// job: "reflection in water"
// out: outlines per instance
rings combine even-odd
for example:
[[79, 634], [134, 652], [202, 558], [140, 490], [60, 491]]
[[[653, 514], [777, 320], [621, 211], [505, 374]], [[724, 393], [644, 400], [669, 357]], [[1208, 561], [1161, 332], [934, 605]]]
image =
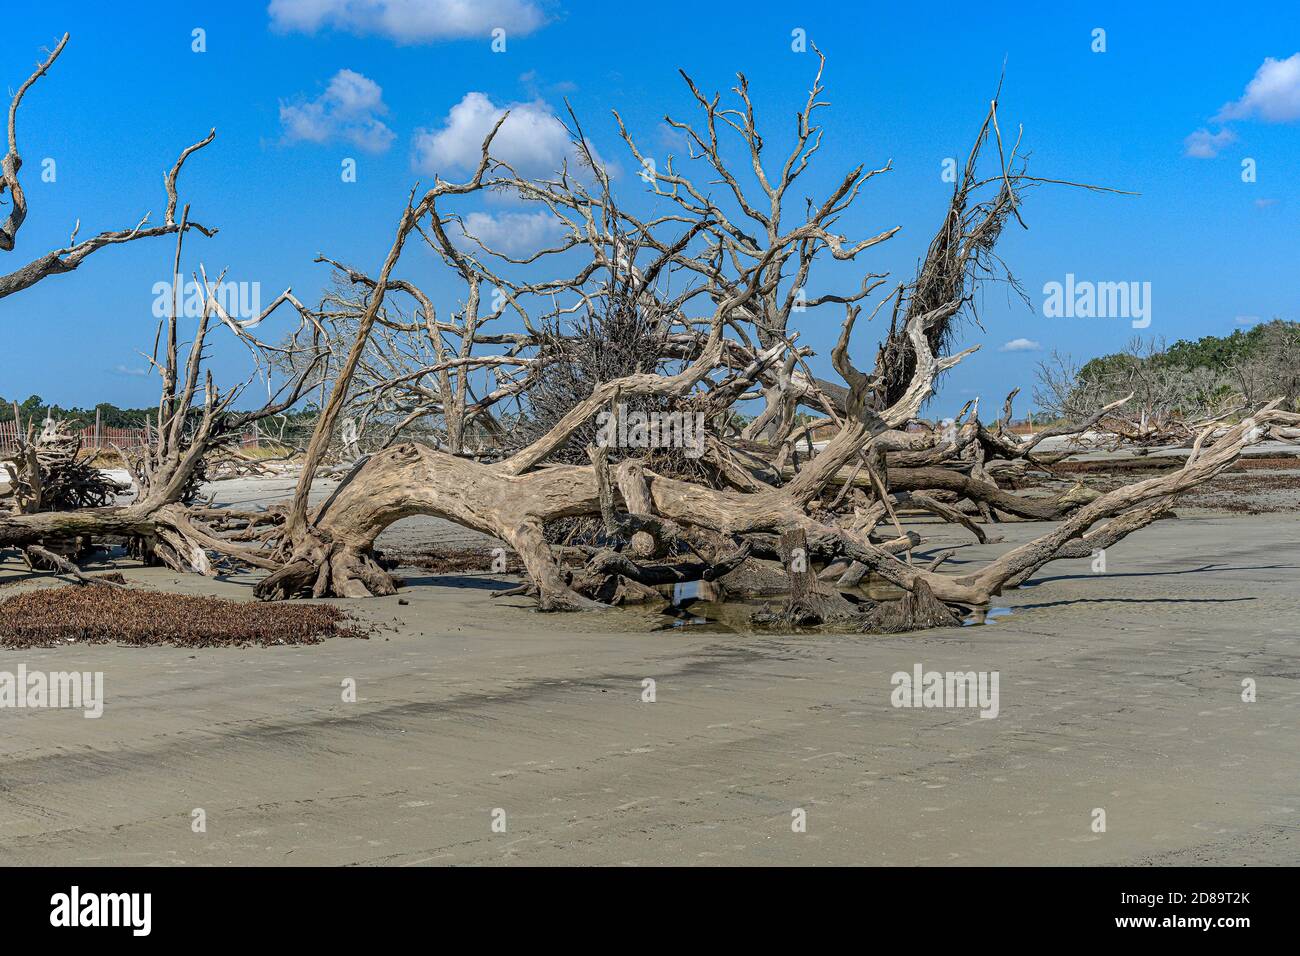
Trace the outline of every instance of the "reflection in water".
[[992, 623], [993, 619], [1004, 616], [1008, 616], [1013, 613], [1010, 607], [996, 607], [992, 608], [975, 608], [970, 615], [962, 621], [962, 626], [974, 626]]
[[705, 596], [702, 592], [707, 590], [709, 593], [706, 599], [715, 600], [717, 596], [717, 589], [711, 582], [697, 581], [678, 583], [671, 585], [671, 598], [673, 606], [682, 607]]

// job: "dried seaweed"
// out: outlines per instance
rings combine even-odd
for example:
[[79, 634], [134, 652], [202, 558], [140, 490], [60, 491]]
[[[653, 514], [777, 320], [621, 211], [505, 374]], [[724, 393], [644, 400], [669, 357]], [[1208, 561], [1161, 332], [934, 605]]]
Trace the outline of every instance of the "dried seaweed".
[[53, 647], [73, 643], [135, 646], [234, 647], [316, 644], [328, 637], [368, 637], [341, 608], [318, 604], [270, 604], [133, 589], [59, 587], [30, 590], [0, 601], [0, 646], [11, 648]]

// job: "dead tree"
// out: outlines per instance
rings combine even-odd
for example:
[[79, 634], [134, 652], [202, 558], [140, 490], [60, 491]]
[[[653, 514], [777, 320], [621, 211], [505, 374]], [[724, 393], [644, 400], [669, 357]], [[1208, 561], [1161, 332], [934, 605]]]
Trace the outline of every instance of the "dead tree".
[[[820, 146], [821, 61], [782, 169], [769, 175], [745, 79], [736, 88], [741, 108], [727, 110], [686, 81], [705, 118], [701, 130], [676, 122], [710, 176], [721, 177], [725, 205], [669, 162], [650, 166], [619, 120], [619, 129], [656, 195], [673, 203], [672, 213], [643, 220], [620, 206], [575, 117], [569, 117], [583, 170], [527, 181], [491, 157], [494, 127], [471, 178], [409, 195], [387, 255], [373, 276], [327, 258], [351, 291], [309, 311], [287, 290], [259, 320], [287, 301], [299, 311], [298, 330], [278, 347], [255, 338], [252, 325], [227, 316], [202, 273], [206, 297], [187, 361], [179, 356], [177, 313], [158, 331], [152, 360], [164, 383], [148, 449], [133, 465], [141, 493], [130, 505], [0, 517], [0, 547], [26, 546], [58, 534], [123, 535], [146, 541], [151, 556], [173, 567], [209, 572], [223, 559], [268, 571], [254, 590], [259, 599], [392, 594], [396, 585], [374, 552], [375, 539], [391, 523], [417, 513], [437, 516], [506, 541], [523, 560], [529, 592], [544, 610], [591, 610], [660, 584], [724, 574], [757, 555], [786, 557], [798, 540], [820, 565], [876, 574], [910, 593], [909, 602], [887, 613], [852, 607], [812, 569], [800, 570], [801, 620], [846, 615], [851, 626], [888, 629], [951, 622], [955, 608], [979, 607], [1047, 562], [1097, 541], [1115, 542], [1159, 517], [1177, 496], [1228, 467], [1247, 443], [1298, 422], [1274, 406], [1199, 433], [1183, 468], [1103, 494], [1070, 492], [1048, 499], [1020, 496], [998, 482], [1036, 470], [1050, 474], [1052, 455], [1009, 434], [1010, 400], [991, 428], [979, 420], [977, 405], [950, 430], [909, 431], [943, 374], [975, 350], [952, 348], [981, 281], [1004, 275], [993, 251], [1006, 223], [1020, 218], [1021, 191], [1043, 181], [1027, 175], [1018, 142], [1004, 151], [995, 100], [984, 119], [944, 218], [912, 280], [887, 288], [885, 276], [866, 274], [854, 292], [807, 298], [803, 287], [819, 254], [846, 263], [896, 234], [896, 226], [854, 243], [831, 230], [866, 182], [889, 169], [858, 166], [792, 224], [784, 222], [783, 201]], [[651, 318], [660, 355], [610, 378], [595, 375], [581, 396], [522, 445], [488, 461], [464, 455], [468, 425], [508, 396], [527, 414], [530, 387], [549, 361], [545, 329], [611, 304]], [[309, 386], [321, 385], [323, 401], [290, 508], [273, 514], [243, 515], [190, 503], [207, 456], [249, 423], [290, 409]], [[634, 455], [592, 453], [587, 461], [559, 462], [562, 450], [584, 446], [592, 418], [625, 400], [697, 409], [716, 425], [707, 445], [713, 467], [707, 480], [667, 472]], [[940, 559], [914, 564], [917, 536], [902, 529], [897, 511], [916, 507], [989, 536], [953, 505], [966, 498], [986, 521], [1006, 515], [1057, 520], [1054, 529], [971, 573], [945, 574]], [[462, 230], [471, 253], [451, 235], [461, 219], [443, 206], [486, 189], [507, 189], [554, 215], [562, 239], [528, 257], [504, 256]], [[401, 441], [364, 456], [320, 505], [308, 504], [313, 481], [345, 413], [369, 407], [401, 418], [440, 417], [443, 448]], [[239, 387], [220, 392], [202, 369], [205, 336], [219, 322], [248, 347], [259, 373], [290, 369], [278, 394], [256, 412], [235, 411]], [[398, 274], [404, 245], [419, 234], [466, 287], [463, 300], [440, 319], [430, 296]], [[815, 376], [790, 320], [801, 308], [843, 304], [844, 322], [830, 356], [839, 384]], [[553, 547], [546, 529], [574, 517], [599, 521], [612, 544], [586, 550]], [[869, 373], [853, 363], [851, 345], [865, 303], [877, 294], [871, 317], [889, 316]], [[755, 201], [728, 167], [719, 136], [738, 134], [759, 183]], [[555, 278], [523, 281], [507, 273], [540, 260], [554, 264]], [[733, 427], [736, 406], [753, 398], [764, 405], [744, 430]], [[513, 378], [476, 393], [473, 378], [504, 367]], [[524, 328], [516, 334], [484, 331], [509, 312]], [[177, 225], [176, 273], [189, 216], [185, 209]], [[979, 159], [996, 144], [997, 169], [986, 176]], [[398, 295], [416, 303], [407, 313], [395, 306]], [[332, 370], [325, 376], [316, 363], [328, 352]], [[817, 428], [829, 437], [814, 448]]]
[[[111, 537], [136, 542], [139, 556], [179, 570], [213, 574], [222, 558], [270, 571], [280, 566], [258, 552], [259, 548], [222, 537], [208, 522], [211, 518], [244, 531], [264, 520], [260, 515], [209, 514], [206, 509], [191, 507], [209, 455], [232, 442], [252, 423], [278, 415], [299, 401], [314, 369], [309, 364], [303, 375], [280, 382], [264, 405], [248, 412], [234, 408], [248, 383], [220, 391], [203, 367], [207, 339], [215, 323], [229, 325], [256, 355], [264, 346], [226, 316], [213, 286], [203, 274], [204, 305], [193, 332], [187, 358], [179, 348], [181, 318], [174, 295], [169, 313], [159, 324], [150, 365], [162, 377], [157, 419], [149, 425], [146, 446], [138, 455], [124, 454], [135, 484], [135, 499], [124, 505], [104, 505], [66, 510], [24, 509], [21, 513], [0, 517], [0, 549], [41, 547], [49, 541]], [[178, 276], [185, 230], [178, 229], [171, 274]], [[287, 293], [279, 297], [268, 312], [293, 298]], [[264, 370], [269, 364], [264, 357], [257, 366]], [[300, 325], [310, 321], [301, 315]]]
[[[187, 158], [213, 141], [216, 133], [213, 129], [206, 137], [183, 150], [173, 167], [165, 176], [166, 204], [162, 223], [149, 225], [150, 213], [143, 215], [132, 228], [103, 231], [87, 239], [77, 240], [80, 222], [74, 225], [68, 245], [45, 253], [5, 275], [0, 275], [0, 298], [24, 290], [49, 277], [74, 271], [91, 255], [103, 248], [147, 238], [153, 238], [193, 229], [207, 236], [215, 235], [216, 230], [184, 218], [178, 222], [176, 216], [178, 206], [177, 179]], [[17, 115], [19, 107], [28, 90], [50, 69], [69, 41], [69, 35], [65, 33], [55, 48], [19, 88], [10, 103], [7, 128], [8, 149], [0, 165], [0, 198], [8, 192], [11, 209], [0, 227], [0, 251], [11, 252], [15, 250], [19, 231], [28, 214], [28, 203], [18, 175], [23, 163], [17, 140]]]
[[[781, 264], [818, 246], [845, 260], [894, 234], [892, 229], [849, 248], [825, 227], [867, 179], [859, 166], [802, 224], [783, 232], [778, 218], [751, 205], [720, 156], [717, 123], [736, 129], [748, 146], [768, 198], [777, 203], [815, 148], [808, 116], [818, 104], [819, 81], [800, 120], [800, 143], [774, 188], [766, 183], [759, 156], [761, 145], [742, 77], [740, 111], [720, 110], [688, 83], [707, 116], [707, 136], [683, 127], [746, 216], [765, 225], [764, 242], [752, 238], [669, 164], [653, 174], [654, 188], [694, 216], [688, 241], [667, 239], [611, 203], [607, 179], [593, 163], [600, 189], [594, 192], [568, 178], [528, 183], [510, 175], [497, 180], [551, 208], [570, 229], [575, 247], [585, 234], [595, 264], [584, 277], [626, 254], [620, 238], [631, 235], [664, 266], [694, 272], [715, 307], [706, 321], [684, 317], [693, 294], [673, 300], [667, 314], [679, 318], [685, 335], [708, 334], [683, 343], [689, 360], [677, 372], [640, 372], [599, 384], [544, 435], [501, 462], [479, 464], [409, 443], [388, 449], [362, 462], [326, 502], [309, 514], [305, 500], [311, 469], [306, 469], [278, 556], [284, 566], [257, 585], [260, 598], [391, 593], [394, 585], [370, 554], [375, 538], [389, 523], [413, 513], [434, 514], [506, 540], [520, 553], [541, 606], [549, 610], [593, 607], [547, 544], [544, 528], [558, 519], [601, 513], [599, 481], [591, 466], [547, 464], [595, 414], [623, 395], [683, 398], [698, 390], [736, 401], [773, 361], [798, 365], [799, 355], [782, 323], [789, 313], [781, 293]], [[901, 438], [942, 373], [971, 351], [943, 355], [976, 284], [998, 267], [992, 251], [1005, 222], [1019, 218], [1020, 188], [1040, 181], [1025, 174], [1016, 147], [1005, 155], [994, 102], [976, 140], [948, 213], [915, 279], [881, 301], [876, 310], [892, 302], [894, 315], [871, 374], [857, 371], [848, 356], [859, 301], [881, 284], [864, 281], [862, 294], [842, 298], [849, 312], [831, 360], [845, 382], [833, 401], [819, 385], [807, 385], [838, 429], [825, 447], [786, 480], [742, 490], [708, 487], [645, 470], [619, 487], [624, 505], [644, 533], [659, 523], [705, 532], [718, 541], [740, 542], [755, 535], [803, 532], [911, 590], [919, 580], [941, 602], [979, 604], [1025, 567], [1013, 566], [1005, 578], [955, 579], [935, 571], [913, 570], [865, 531], [810, 514], [843, 469], [906, 447]], [[1098, 501], [1062, 499], [1045, 505], [1006, 493], [989, 479], [989, 453], [1026, 460], [1032, 452], [977, 424], [967, 444], [975, 456], [966, 471], [890, 468], [888, 490], [876, 474], [878, 499], [888, 512], [891, 491], [921, 492], [919, 502], [942, 515], [943, 504], [924, 495], [959, 481], [959, 492], [985, 506], [1039, 519], [1095, 513]], [[374, 282], [349, 360], [364, 353], [368, 331], [375, 322], [404, 240], [443, 195], [481, 188], [489, 165], [490, 136], [474, 180], [457, 188], [441, 182], [419, 205], [409, 205], [383, 268]], [[783, 446], [790, 433], [788, 412], [807, 398], [777, 372], [782, 421], [775, 441]], [[982, 179], [977, 169], [981, 149], [997, 142], [999, 173]], [[739, 348], [755, 369], [737, 388], [731, 359]], [[347, 363], [335, 383], [332, 402], [348, 389]], [[322, 421], [312, 445], [326, 442], [331, 424]], [[1180, 481], [1213, 472], [1191, 469]], [[689, 241], [700, 238], [704, 248], [693, 251]], [[645, 159], [626, 136], [637, 160]]]

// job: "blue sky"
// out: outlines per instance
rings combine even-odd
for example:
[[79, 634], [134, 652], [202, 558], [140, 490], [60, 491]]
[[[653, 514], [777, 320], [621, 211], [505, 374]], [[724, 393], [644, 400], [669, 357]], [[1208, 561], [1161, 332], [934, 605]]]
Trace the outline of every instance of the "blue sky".
[[[1144, 333], [1174, 339], [1228, 333], [1255, 319], [1300, 318], [1296, 275], [1300, 212], [1300, 81], [1300, 20], [1293, 0], [1225, 10], [1220, 4], [1119, 4], [982, 4], [983, 13], [918, 4], [792, 3], [613, 5], [582, 0], [483, 0], [450, 17], [442, 0], [294, 0], [199, 3], [145, 1], [128, 5], [29, 1], [8, 14], [0, 45], [4, 86], [14, 89], [64, 30], [73, 34], [67, 50], [22, 104], [18, 131], [30, 212], [16, 251], [0, 257], [5, 272], [65, 242], [77, 218], [84, 235], [163, 212], [161, 177], [181, 149], [217, 127], [217, 140], [187, 164], [180, 190], [194, 217], [221, 230], [215, 239], [188, 238], [186, 266], [261, 285], [264, 302], [289, 285], [309, 304], [319, 296], [329, 272], [311, 261], [319, 252], [376, 273], [411, 185], [441, 164], [457, 174], [453, 137], [434, 138], [478, 105], [527, 104], [540, 123], [568, 97], [601, 155], [620, 164], [619, 193], [643, 189], [609, 119], [616, 107], [643, 144], [666, 153], [661, 116], [689, 117], [691, 100], [676, 71], [684, 67], [705, 91], [728, 90], [743, 70], [776, 153], [815, 70], [812, 56], [791, 51], [791, 30], [801, 28], [828, 55], [824, 145], [800, 192], [821, 196], [856, 163], [895, 168], [870, 182], [840, 231], [859, 238], [901, 225], [900, 235], [863, 255], [852, 269], [820, 272], [815, 280], [850, 290], [865, 270], [907, 278], [938, 224], [951, 189], [939, 176], [945, 157], [965, 155], [1006, 60], [1000, 114], [1005, 132], [1023, 123], [1032, 174], [1141, 192], [1126, 198], [1046, 186], [1030, 192], [1023, 213], [1029, 231], [1010, 227], [999, 250], [1035, 306], [990, 286], [981, 304], [986, 334], [972, 327], [963, 343], [984, 346], [947, 378], [931, 413], [950, 413], [975, 394], [996, 405], [1013, 385], [1031, 391], [1034, 365], [1053, 348], [1082, 359], [1119, 348], [1135, 333], [1127, 319], [1047, 318], [1042, 314], [1043, 284], [1064, 279], [1151, 282], [1152, 323]], [[100, 251], [76, 271], [0, 301], [0, 395], [22, 398], [33, 392], [61, 405], [147, 405], [156, 399], [157, 380], [138, 375], [154, 327], [152, 286], [169, 272], [172, 242], [166, 238]], [[843, 312], [829, 308], [802, 315], [803, 338], [827, 355]], [[449, 310], [458, 290], [434, 277], [424, 250], [412, 247], [398, 272], [429, 283]], [[244, 372], [240, 348], [222, 342], [213, 358], [220, 381]], [[877, 331], [864, 326], [856, 350], [866, 364]], [[543, 124], [524, 139], [543, 156], [549, 140]], [[494, 23], [506, 25], [506, 53], [490, 50]], [[341, 182], [340, 162], [357, 160], [357, 182]], [[56, 160], [57, 181], [41, 182], [41, 159]], [[1254, 159], [1256, 182], [1242, 182], [1242, 160]], [[191, 51], [195, 28], [205, 30], [206, 52]], [[1096, 28], [1105, 29], [1105, 52], [1092, 52]], [[1015, 339], [1037, 346], [1000, 352]]]

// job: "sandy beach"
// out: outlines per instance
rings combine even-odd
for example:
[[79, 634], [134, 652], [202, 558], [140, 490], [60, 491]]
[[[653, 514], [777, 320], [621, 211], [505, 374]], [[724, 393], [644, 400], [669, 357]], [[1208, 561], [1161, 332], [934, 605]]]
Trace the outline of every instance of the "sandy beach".
[[[0, 710], [0, 864], [1294, 864], [1300, 857], [1298, 659], [1300, 528], [1292, 513], [1237, 517], [1192, 512], [1142, 531], [1110, 551], [1104, 575], [1085, 560], [1056, 562], [1003, 598], [989, 624], [895, 636], [738, 634], [632, 609], [563, 616], [539, 614], [523, 598], [489, 599], [517, 576], [435, 576], [411, 570], [398, 597], [335, 602], [375, 628], [368, 640], [338, 638], [308, 647], [199, 649], [84, 646], [0, 652], [0, 669], [103, 671], [106, 707], [100, 720], [61, 710]], [[998, 672], [999, 716], [984, 720], [975, 709], [898, 708], [891, 704], [891, 674], [924, 670]], [[250, 600], [252, 577], [214, 580], [117, 563], [129, 581], [157, 588]], [[953, 571], [1043, 531], [1040, 523], [1003, 524], [1004, 544], [971, 547], [961, 528], [921, 522], [927, 549], [959, 546]], [[392, 548], [434, 536], [476, 548], [485, 542], [415, 518], [394, 526], [379, 543]], [[9, 563], [0, 568], [0, 596], [49, 583]], [[284, 489], [254, 482], [225, 488], [227, 500], [244, 505]], [[1241, 700], [1246, 678], [1256, 683], [1256, 701]], [[1106, 832], [1093, 829], [1096, 809], [1105, 810]], [[342, 699], [347, 681], [355, 681], [355, 703]]]

